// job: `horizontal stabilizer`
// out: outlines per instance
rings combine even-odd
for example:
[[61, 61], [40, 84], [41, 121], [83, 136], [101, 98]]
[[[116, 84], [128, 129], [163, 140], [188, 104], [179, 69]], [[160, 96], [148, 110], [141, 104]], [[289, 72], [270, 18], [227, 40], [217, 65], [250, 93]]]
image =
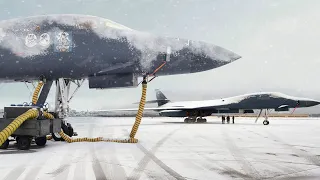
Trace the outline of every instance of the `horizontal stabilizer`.
[[[94, 112], [106, 112], [121, 111], [138, 111], [138, 108], [128, 108], [126, 109], [116, 109], [102, 110], [97, 110]], [[161, 109], [160, 109], [156, 107], [154, 108], [144, 108], [144, 110], [152, 110], [156, 111], [159, 110], [163, 110]]]
[[[144, 103], [149, 104], [155, 103], [164, 102], [164, 104], [170, 101], [166, 99], [162, 100], [153, 100], [147, 101]], [[134, 104], [138, 104], [141, 102], [134, 102], [136, 103], [132, 103]]]

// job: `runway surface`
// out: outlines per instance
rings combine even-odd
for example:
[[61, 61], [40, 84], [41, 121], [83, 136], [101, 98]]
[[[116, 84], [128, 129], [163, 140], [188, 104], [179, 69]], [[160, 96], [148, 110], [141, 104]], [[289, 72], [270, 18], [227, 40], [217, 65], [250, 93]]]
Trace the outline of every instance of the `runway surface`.
[[[141, 141], [137, 144], [124, 144], [101, 142], [89, 143], [91, 142], [71, 143], [49, 141], [45, 147], [41, 148], [34, 145], [27, 151], [18, 151], [12, 141], [10, 148], [6, 150], [0, 150], [0, 179], [9, 180], [59, 180], [66, 179], [70, 180], [93, 179], [105, 180], [110, 179], [214, 179], [320, 179], [320, 119], [312, 118], [271, 118], [269, 127], [262, 125], [262, 119], [256, 125], [253, 118], [236, 118], [235, 124], [222, 124], [219, 118], [208, 118], [208, 123], [202, 124], [184, 124], [182, 118], [144, 118], [136, 137]], [[108, 138], [127, 138], [135, 118], [101, 118], [83, 117], [81, 118], [68, 118], [81, 138], [102, 136]]]

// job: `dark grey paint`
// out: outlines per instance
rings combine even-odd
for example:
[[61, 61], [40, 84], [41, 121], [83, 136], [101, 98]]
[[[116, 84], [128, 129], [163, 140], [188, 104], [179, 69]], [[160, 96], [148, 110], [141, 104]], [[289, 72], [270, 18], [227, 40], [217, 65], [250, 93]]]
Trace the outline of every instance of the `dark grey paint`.
[[[214, 45], [202, 42], [173, 38], [155, 36], [150, 34], [129, 29], [121, 25], [110, 23], [109, 20], [98, 17], [82, 15], [45, 15], [9, 20], [0, 22], [0, 80], [33, 80], [42, 75], [48, 79], [67, 78], [78, 79], [96, 75], [103, 75], [129, 73], [141, 74], [143, 72], [148, 72], [150, 73], [162, 63], [167, 52], [167, 47], [171, 46], [172, 50], [169, 61], [156, 75], [167, 75], [193, 73], [220, 67], [240, 58], [240, 56], [230, 51]], [[33, 47], [27, 47], [25, 44], [25, 37], [30, 33], [35, 34], [39, 40], [40, 35], [47, 32], [51, 38], [50, 44], [47, 48], [38, 44]], [[55, 36], [60, 32], [67, 32], [72, 43], [66, 52], [61, 52], [56, 49], [58, 42]], [[84, 22], [90, 25], [79, 28], [79, 24], [83, 26]], [[105, 26], [106, 22], [113, 26]]]

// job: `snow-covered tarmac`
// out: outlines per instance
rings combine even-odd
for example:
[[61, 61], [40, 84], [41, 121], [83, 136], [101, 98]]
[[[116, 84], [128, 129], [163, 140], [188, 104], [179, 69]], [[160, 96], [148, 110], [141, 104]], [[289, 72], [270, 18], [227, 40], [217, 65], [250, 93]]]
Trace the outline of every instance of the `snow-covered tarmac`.
[[[20, 151], [16, 149], [13, 143], [9, 149], [0, 151], [0, 179], [11, 180], [49, 180], [53, 179], [58, 180], [70, 179], [74, 180], [89, 179], [199, 179], [207, 180], [212, 179], [320, 179], [320, 119], [312, 118], [271, 118], [269, 127], [262, 125], [262, 118], [256, 125], [253, 118], [236, 118], [236, 124], [221, 124], [220, 119], [210, 117], [207, 124], [184, 124], [182, 118], [144, 118], [136, 136], [141, 141], [137, 144], [125, 144], [101, 142], [92, 142], [70, 143], [49, 141], [45, 147], [40, 148], [35, 145], [28, 151]], [[115, 138], [127, 138], [135, 118], [100, 118], [69, 118], [79, 136]]]

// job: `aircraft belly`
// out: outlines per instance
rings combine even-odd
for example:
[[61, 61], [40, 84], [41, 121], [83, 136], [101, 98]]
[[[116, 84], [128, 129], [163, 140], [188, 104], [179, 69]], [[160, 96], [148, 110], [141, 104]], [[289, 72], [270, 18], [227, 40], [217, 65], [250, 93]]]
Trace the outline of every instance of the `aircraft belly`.
[[84, 77], [89, 74], [96, 72], [103, 67], [96, 66], [92, 63], [82, 64], [77, 64], [77, 62], [82, 62], [82, 59], [71, 57], [67, 55], [61, 56], [52, 54], [50, 55], [42, 56], [35, 58], [29, 58], [13, 57], [6, 59], [0, 59], [1, 64], [0, 67], [0, 78], [7, 78], [12, 79], [18, 78], [39, 77], [41, 74], [48, 78], [53, 78], [55, 79], [60, 77], [71, 78], [75, 78]]

